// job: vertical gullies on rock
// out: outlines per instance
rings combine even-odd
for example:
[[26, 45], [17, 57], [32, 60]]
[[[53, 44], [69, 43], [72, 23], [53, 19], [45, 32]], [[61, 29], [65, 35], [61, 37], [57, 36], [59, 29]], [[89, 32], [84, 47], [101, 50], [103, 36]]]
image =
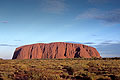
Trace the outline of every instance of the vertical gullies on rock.
[[45, 51], [45, 47], [44, 45], [43, 52], [44, 54]]
[[83, 45], [83, 48], [85, 48], [85, 45]]
[[73, 43], [72, 46], [73, 48]]
[[38, 48], [40, 47], [37, 46], [36, 55], [35, 56], [37, 59], [37, 55], [39, 54], [39, 49]]
[[53, 54], [52, 53], [52, 49], [53, 45], [50, 46], [49, 44], [49, 50], [48, 55], [50, 59], [52, 58]]
[[42, 57], [40, 58], [45, 58], [45, 45], [43, 45], [42, 48]]
[[90, 48], [89, 53], [89, 55], [92, 56], [93, 54], [92, 50]]
[[80, 47], [78, 47], [77, 46], [76, 51], [74, 58], [79, 58], [80, 56]]
[[57, 45], [56, 52], [58, 55], [58, 47]]
[[44, 43], [37, 44], [27, 45], [17, 48], [16, 51], [15, 51], [12, 59], [37, 59], [35, 58], [39, 59], [52, 58], [77, 58], [82, 57], [87, 58], [96, 57], [100, 58], [100, 55], [96, 49], [92, 47], [90, 47], [86, 45], [79, 44], [65, 43], [60, 43], [56, 42], [58, 43], [42, 44]]
[[40, 54], [41, 54], [40, 58], [42, 58], [43, 53], [42, 52], [42, 46], [44, 46], [39, 44], [38, 50], [40, 50]]
[[47, 58], [49, 58], [49, 50], [47, 46], [46, 57]]
[[85, 47], [85, 49], [88, 53], [89, 50], [88, 47]]
[[66, 58], [67, 48], [67, 43], [66, 46], [64, 55]]
[[33, 47], [31, 49], [30, 55], [30, 59], [32, 59], [32, 55]]
[[58, 53], [58, 45], [56, 48], [56, 52], [54, 57], [55, 59]]

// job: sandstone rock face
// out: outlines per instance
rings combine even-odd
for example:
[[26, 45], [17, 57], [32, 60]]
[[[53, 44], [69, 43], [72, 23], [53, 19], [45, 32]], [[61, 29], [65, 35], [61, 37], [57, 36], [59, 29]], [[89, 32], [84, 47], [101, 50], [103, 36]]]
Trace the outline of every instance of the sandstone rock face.
[[88, 45], [78, 44], [69, 43], [61, 42], [54, 42], [56, 43], [51, 43], [47, 44], [41, 43], [29, 45], [27, 45], [20, 47], [16, 48], [16, 50], [15, 51], [12, 59], [45, 59], [50, 58], [48, 59], [59, 58], [82, 58], [80, 57], [88, 58], [95, 57], [99, 58], [101, 57], [97, 50], [95, 48], [87, 46]]

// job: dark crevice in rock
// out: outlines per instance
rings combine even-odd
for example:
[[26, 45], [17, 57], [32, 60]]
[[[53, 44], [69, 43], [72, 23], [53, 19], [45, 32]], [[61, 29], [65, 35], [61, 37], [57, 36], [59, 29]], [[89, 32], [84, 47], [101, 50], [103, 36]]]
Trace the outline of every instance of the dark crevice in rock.
[[45, 44], [42, 49], [42, 58], [45, 58], [44, 54], [45, 52]]
[[88, 52], [88, 49], [85, 50]]
[[85, 45], [83, 45], [83, 48], [85, 48]]
[[80, 47], [78, 47], [77, 49], [76, 47], [76, 52], [74, 58], [79, 58], [80, 56]]
[[93, 53], [92, 50], [89, 50], [89, 54], [91, 57]]
[[47, 59], [48, 57], [48, 52], [47, 54]]
[[73, 43], [72, 46], [73, 48]]
[[51, 54], [50, 59], [52, 59], [52, 55]]
[[44, 45], [43, 52], [44, 54], [45, 51], [45, 47]]
[[67, 43], [66, 46], [64, 55], [66, 58], [67, 48]]
[[30, 55], [30, 59], [32, 59], [32, 55], [33, 47], [32, 47]]
[[56, 56], [58, 53], [58, 45], [56, 48], [56, 53], [54, 57], [55, 59], [56, 57]]
[[14, 55], [12, 59], [17, 59], [17, 58], [20, 53], [20, 51], [23, 49], [21, 49], [17, 50], [14, 54]]

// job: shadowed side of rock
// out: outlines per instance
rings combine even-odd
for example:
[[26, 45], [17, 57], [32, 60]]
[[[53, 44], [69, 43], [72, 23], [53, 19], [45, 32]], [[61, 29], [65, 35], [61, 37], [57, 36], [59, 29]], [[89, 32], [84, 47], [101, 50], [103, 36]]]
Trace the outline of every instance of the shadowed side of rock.
[[95, 57], [100, 58], [100, 54], [98, 52], [95, 48], [91, 47], [81, 44], [66, 43], [62, 42], [54, 42], [56, 43], [51, 43], [47, 44], [41, 43], [29, 45], [23, 46], [18, 48], [17, 47], [15, 51], [12, 59], [45, 59], [49, 58], [47, 59], [60, 58], [82, 58], [80, 57], [88, 58]]

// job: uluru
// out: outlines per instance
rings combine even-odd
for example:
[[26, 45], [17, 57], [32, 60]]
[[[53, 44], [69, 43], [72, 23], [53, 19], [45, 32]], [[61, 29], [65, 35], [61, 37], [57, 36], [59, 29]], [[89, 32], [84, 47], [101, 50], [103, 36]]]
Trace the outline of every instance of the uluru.
[[94, 57], [99, 58], [101, 57], [99, 53], [96, 49], [96, 48], [91, 47], [86, 45], [80, 44], [71, 43], [59, 42], [56, 42], [52, 43], [40, 43], [28, 45], [23, 46], [16, 48], [16, 49], [12, 58], [13, 59], [53, 59], [55, 58], [59, 59], [68, 58], [92, 58]]

